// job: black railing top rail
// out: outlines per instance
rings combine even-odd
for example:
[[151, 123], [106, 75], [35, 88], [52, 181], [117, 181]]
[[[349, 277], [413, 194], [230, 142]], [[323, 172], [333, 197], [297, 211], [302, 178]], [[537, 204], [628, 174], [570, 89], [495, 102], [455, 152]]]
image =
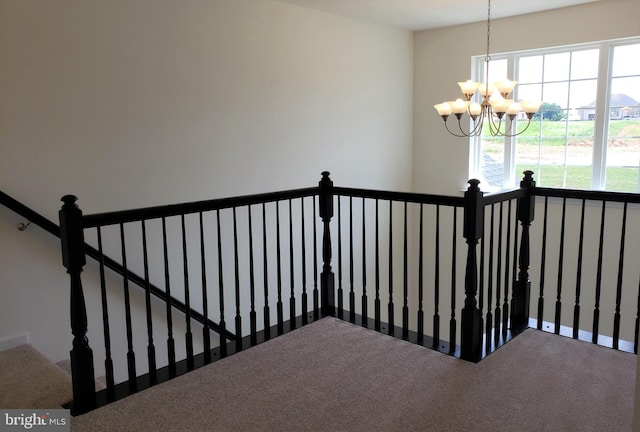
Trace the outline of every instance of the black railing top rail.
[[532, 189], [534, 195], [539, 196], [543, 196], [563, 198], [580, 199], [599, 201], [624, 202], [640, 204], [640, 193], [630, 193], [606, 191], [585, 190], [573, 189], [565, 189], [538, 187]]
[[0, 204], [6, 207], [55, 236], [60, 238], [60, 227], [53, 222], [5, 193], [0, 190]]
[[[0, 204], [6, 207], [35, 224], [51, 234], [59, 238], [61, 237], [60, 228], [58, 225], [0, 190]], [[122, 276], [126, 275], [128, 279], [144, 289], [147, 285], [146, 281], [140, 276], [129, 270], [125, 271], [121, 265], [109, 257], [103, 255], [102, 258], [105, 266]], [[100, 253], [97, 249], [85, 243], [84, 250], [86, 254], [97, 261], [101, 258]], [[186, 312], [186, 305], [172, 296], [169, 301], [173, 307], [184, 313]], [[165, 301], [167, 300], [164, 291], [149, 283], [150, 292]], [[195, 310], [191, 310], [191, 316], [200, 323], [204, 323], [204, 316]], [[208, 319], [209, 328], [219, 333], [219, 328], [218, 324]], [[227, 339], [234, 340], [235, 335], [227, 331], [225, 334]]]
[[362, 198], [377, 199], [405, 202], [411, 202], [421, 204], [436, 204], [457, 207], [464, 207], [464, 197], [460, 196], [459, 197], [451, 196], [427, 194], [404, 192], [396, 192], [379, 190], [341, 187], [333, 187], [332, 191], [334, 195], [346, 196]]
[[483, 202], [485, 205], [489, 205], [497, 203], [504, 201], [508, 201], [514, 199], [525, 197], [528, 193], [527, 189], [521, 188], [515, 188], [507, 190], [488, 194], [483, 196]]
[[257, 194], [184, 203], [158, 206], [127, 210], [93, 214], [83, 215], [83, 224], [86, 228], [131, 222], [204, 212], [251, 205], [305, 197], [317, 195], [321, 188], [313, 187]]

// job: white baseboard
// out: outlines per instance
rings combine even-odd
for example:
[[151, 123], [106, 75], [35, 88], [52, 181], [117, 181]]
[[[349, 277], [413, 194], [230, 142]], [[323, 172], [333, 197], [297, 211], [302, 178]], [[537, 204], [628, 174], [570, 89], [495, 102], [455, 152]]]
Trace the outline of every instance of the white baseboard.
[[2, 351], [16, 347], [28, 343], [28, 333], [23, 333], [23, 334], [0, 340], [0, 351]]

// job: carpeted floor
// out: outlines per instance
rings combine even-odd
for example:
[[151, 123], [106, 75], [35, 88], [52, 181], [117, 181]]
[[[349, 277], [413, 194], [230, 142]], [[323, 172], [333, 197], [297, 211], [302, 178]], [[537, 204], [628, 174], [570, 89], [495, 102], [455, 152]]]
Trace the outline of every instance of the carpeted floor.
[[544, 432], [631, 431], [633, 409], [636, 356], [530, 329], [478, 364], [472, 364], [332, 318], [326, 318], [298, 330], [92, 412], [72, 419], [72, 430], [77, 431], [340, 431], [492, 431]]
[[26, 344], [0, 352], [0, 408], [7, 409], [35, 408], [33, 409], [62, 408], [62, 404], [69, 402], [72, 398], [71, 377], [44, 356], [31, 345]]

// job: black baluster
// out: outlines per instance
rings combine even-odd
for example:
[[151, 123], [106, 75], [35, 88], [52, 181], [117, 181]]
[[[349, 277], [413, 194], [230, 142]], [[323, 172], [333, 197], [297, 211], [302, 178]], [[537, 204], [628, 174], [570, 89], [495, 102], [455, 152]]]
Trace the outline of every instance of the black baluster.
[[374, 308], [375, 322], [374, 326], [376, 331], [380, 331], [381, 327], [381, 312], [380, 289], [380, 274], [379, 231], [379, 201], [377, 197], [375, 200], [375, 297]]
[[107, 387], [107, 400], [111, 402], [115, 400], [115, 388], [113, 362], [111, 352], [111, 346], [110, 329], [106, 288], [106, 284], [104, 258], [102, 240], [101, 227], [97, 226], [97, 235], [99, 258], [99, 268], [101, 292], [101, 300], [103, 320], [103, 331], [105, 346], [105, 375]]
[[366, 263], [366, 230], [365, 207], [365, 197], [362, 200], [362, 290], [362, 309], [361, 313], [362, 317], [362, 324], [364, 327], [368, 327], [368, 305], [367, 294]]
[[240, 289], [239, 258], [237, 228], [237, 220], [236, 207], [232, 207], [233, 225], [233, 234], [234, 256], [234, 268], [235, 290], [235, 331], [237, 336], [235, 340], [236, 352], [242, 351], [242, 333], [243, 335], [242, 327], [241, 308]]
[[320, 316], [319, 298], [318, 287], [318, 258], [317, 235], [317, 222], [318, 217], [316, 207], [316, 201], [314, 196], [313, 199], [313, 264], [314, 284], [313, 293], [313, 300], [314, 320], [318, 320]]
[[191, 326], [190, 288], [189, 278], [188, 259], [186, 233], [186, 228], [185, 217], [184, 213], [181, 217], [181, 227], [183, 258], [183, 273], [184, 285], [185, 307], [185, 322], [186, 326], [185, 339], [185, 344], [187, 356], [187, 366], [188, 370], [194, 370], [194, 361], [193, 338]]
[[302, 252], [301, 256], [302, 262], [302, 267], [301, 271], [302, 277], [302, 321], [303, 325], [308, 324], [308, 309], [307, 288], [307, 280], [306, 257], [306, 243], [305, 220], [304, 201], [304, 197], [300, 199], [301, 211], [301, 242]]
[[625, 238], [626, 234], [627, 208], [628, 202], [625, 202], [623, 208], [622, 228], [621, 229], [620, 246], [617, 283], [616, 296], [616, 301], [614, 319], [613, 346], [614, 350], [619, 348], [620, 329], [620, 322], [621, 318], [620, 311], [622, 296], [623, 273], [624, 263]]
[[496, 346], [499, 344], [501, 333], [501, 321], [502, 317], [500, 304], [501, 296], [502, 255], [503, 233], [503, 216], [504, 212], [503, 207], [503, 202], [500, 202], [499, 211], [498, 234], [497, 261], [496, 266], [496, 300], [494, 314], [494, 338]]
[[424, 205], [421, 202], [420, 206], [419, 219], [419, 235], [418, 240], [419, 244], [418, 259], [418, 301], [417, 324], [417, 340], [418, 344], [422, 344], [424, 340], [424, 329], [423, 292], [424, 262], [424, 253], [423, 248], [424, 244], [423, 227], [423, 209]]
[[141, 220], [143, 255], [144, 276], [145, 290], [145, 299], [146, 319], [148, 343], [147, 350], [149, 369], [149, 380], [151, 385], [157, 384], [157, 372], [155, 350], [153, 339], [153, 333], [152, 318], [151, 303], [150, 288], [149, 269], [146, 227], [146, 222]]
[[[227, 353], [227, 346], [225, 334], [226, 332], [225, 311], [224, 300], [224, 282], [223, 267], [222, 242], [221, 231], [220, 210], [216, 210], [217, 247], [218, 251], [218, 265], [219, 287], [219, 298], [220, 320], [219, 324], [220, 334], [220, 353], [221, 357], [226, 357]], [[239, 334], [237, 337], [241, 337]]]
[[561, 318], [561, 313], [562, 301], [561, 301], [563, 274], [564, 245], [565, 233], [566, 211], [566, 198], [563, 198], [561, 228], [561, 234], [559, 252], [558, 277], [557, 280], [557, 291], [555, 308], [554, 329], [555, 334], [560, 334]]
[[[512, 296], [510, 301], [509, 306], [513, 305], [514, 297], [518, 294], [516, 293], [517, 289], [518, 261], [519, 252], [518, 219], [519, 210], [518, 208], [519, 204], [516, 200], [516, 216], [513, 225], [514, 225], [513, 234], [514, 241], [513, 252], [513, 259], [511, 277]], [[511, 320], [509, 328], [513, 329], [513, 308], [510, 306], [511, 316], [507, 315], [507, 317]], [[518, 334], [517, 330], [516, 332], [512, 332], [513, 336], [514, 335]], [[506, 331], [505, 333], [505, 339], [506, 337]]]
[[171, 300], [170, 274], [169, 265], [166, 220], [163, 216], [162, 221], [163, 245], [164, 273], [165, 283], [165, 301], [167, 325], [167, 346], [168, 360], [169, 374], [171, 378], [176, 377], [176, 365], [175, 342], [173, 335]]
[[[481, 229], [480, 250], [480, 262], [478, 284], [478, 308], [480, 316], [480, 323], [481, 333], [485, 332], [484, 331], [484, 313], [483, 315], [484, 307], [484, 294], [485, 262], [485, 231], [486, 229], [484, 221], [486, 210], [483, 204], [482, 210], [483, 220], [483, 224]], [[492, 308], [489, 305], [488, 309]], [[489, 351], [487, 349], [487, 354]]]
[[453, 219], [452, 242], [452, 251], [451, 274], [451, 305], [450, 328], [450, 340], [449, 353], [452, 354], [455, 352], [457, 337], [456, 304], [456, 274], [457, 276], [456, 267], [457, 245], [457, 208], [453, 206]]
[[250, 300], [250, 342], [252, 346], [257, 344], [257, 320], [255, 302], [255, 284], [254, 261], [253, 231], [252, 220], [252, 209], [250, 205], [247, 208], [248, 215], [249, 245], [249, 268]]
[[128, 271], [125, 237], [124, 230], [124, 225], [120, 222], [121, 255], [122, 253], [122, 266], [124, 271], [123, 284], [125, 307], [126, 336], [127, 338], [127, 354], [128, 380], [129, 392], [133, 393], [137, 392], [137, 379], [135, 359], [135, 353], [133, 348], [131, 312], [130, 298], [129, 281], [126, 275]]
[[435, 349], [439, 348], [440, 340], [440, 321], [439, 308], [440, 270], [440, 205], [436, 205], [435, 243], [435, 253], [434, 276], [434, 305], [433, 328], [433, 348]]
[[507, 220], [505, 253], [504, 282], [504, 292], [502, 314], [503, 312], [502, 323], [502, 336], [503, 340], [506, 340], [509, 326], [509, 295], [510, 273], [511, 235], [512, 213], [512, 201], [509, 200], [507, 208]]
[[349, 315], [351, 323], [355, 323], [355, 304], [354, 281], [354, 254], [353, 231], [353, 197], [349, 197], [349, 289]]
[[593, 322], [592, 343], [597, 344], [598, 342], [600, 307], [600, 303], [602, 279], [602, 271], [604, 235], [605, 223], [606, 201], [602, 201], [602, 205], [601, 220], [598, 255], [597, 272], [596, 281], [595, 302]]
[[209, 326], [208, 303], [208, 297], [207, 282], [205, 237], [204, 232], [203, 213], [200, 211], [199, 216], [200, 242], [201, 268], [202, 286], [203, 319], [203, 344], [205, 364], [209, 364], [212, 360], [211, 355], [210, 329]]
[[270, 311], [268, 297], [269, 292], [268, 283], [268, 260], [267, 237], [266, 214], [266, 207], [265, 203], [262, 203], [262, 219], [263, 241], [263, 270], [264, 296], [263, 319], [265, 341], [270, 339]]
[[290, 311], [289, 315], [290, 319], [290, 328], [295, 330], [296, 326], [296, 315], [295, 292], [294, 256], [293, 235], [293, 224], [292, 205], [292, 201], [293, 200], [289, 199], [289, 253], [290, 275], [290, 302], [289, 300]]
[[495, 215], [495, 204], [491, 204], [490, 222], [489, 253], [489, 260], [487, 272], [488, 273], [487, 296], [487, 310], [485, 324], [486, 351], [489, 353], [493, 342], [492, 336], [493, 316], [492, 312], [493, 290], [493, 281], [494, 275], [493, 271], [494, 251], [494, 237]]
[[483, 193], [478, 186], [480, 181], [472, 178], [469, 182], [469, 189], [465, 192], [464, 221], [464, 235], [468, 247], [465, 274], [465, 299], [462, 314], [461, 353], [461, 358], [467, 360], [476, 362], [480, 360], [482, 355], [482, 314], [477, 305], [478, 280], [477, 257], [477, 245], [483, 233], [484, 221], [484, 214]]
[[319, 201], [320, 205], [320, 216], [323, 222], [323, 269], [321, 278], [322, 316], [331, 316], [335, 315], [335, 276], [331, 268], [331, 261], [332, 253], [331, 242], [330, 221], [333, 216], [333, 183], [329, 177], [329, 172], [326, 171], [322, 173], [322, 178], [319, 183], [320, 191]]
[[281, 336], [284, 332], [283, 304], [282, 301], [282, 278], [281, 255], [280, 223], [279, 205], [279, 201], [276, 201], [276, 251], [277, 273], [277, 322], [277, 334]]
[[531, 283], [528, 272], [530, 263], [530, 226], [534, 219], [535, 211], [535, 197], [532, 192], [535, 185], [532, 171], [524, 171], [524, 177], [519, 186], [528, 190], [527, 196], [518, 199], [518, 204], [517, 208], [518, 216], [522, 229], [520, 250], [518, 258], [518, 266], [519, 268], [517, 280], [514, 287], [513, 304], [512, 333], [517, 334], [521, 332], [528, 326], [529, 316]]
[[635, 321], [634, 344], [634, 353], [637, 354], [638, 352], [639, 339], [640, 321], [640, 277], [639, 279], [637, 295], [636, 320]]
[[70, 277], [70, 317], [73, 340], [73, 347], [70, 353], [72, 376], [73, 405], [71, 412], [75, 415], [86, 413], [96, 407], [95, 385], [93, 359], [93, 354], [86, 336], [87, 330], [87, 316], [81, 278], [81, 274], [86, 261], [84, 250], [84, 240], [82, 224], [82, 213], [76, 204], [77, 198], [71, 195], [67, 195], [62, 198], [64, 204], [59, 212], [62, 253], [63, 257], [63, 263]]
[[542, 331], [544, 308], [544, 295], [545, 281], [546, 259], [547, 225], [548, 227], [548, 197], [545, 195], [544, 206], [543, 229], [541, 252], [540, 277], [540, 289], [538, 301], [537, 322], [537, 329]]
[[388, 312], [388, 321], [389, 319], [388, 334], [393, 336], [395, 331], [394, 316], [393, 291], [393, 202], [389, 200], [389, 289]]
[[403, 249], [403, 317], [402, 336], [407, 341], [409, 333], [409, 320], [408, 297], [408, 231], [407, 212], [408, 204], [405, 200], [404, 204]]
[[580, 297], [581, 291], [582, 269], [584, 234], [585, 210], [586, 199], [582, 199], [579, 240], [577, 264], [576, 287], [574, 308], [573, 329], [573, 338], [578, 339], [580, 324]]
[[343, 293], [343, 265], [342, 242], [342, 218], [341, 205], [342, 197], [339, 196], [337, 200], [338, 215], [337, 219], [338, 231], [337, 260], [338, 272], [337, 306], [337, 312], [338, 318], [342, 319], [344, 314]]

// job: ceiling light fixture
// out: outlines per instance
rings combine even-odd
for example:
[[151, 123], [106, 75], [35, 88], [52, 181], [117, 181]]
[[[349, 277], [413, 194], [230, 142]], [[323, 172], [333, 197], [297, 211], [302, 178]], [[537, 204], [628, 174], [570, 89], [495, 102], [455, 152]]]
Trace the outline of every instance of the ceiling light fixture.
[[[458, 83], [465, 99], [460, 98], [454, 101], [444, 102], [433, 106], [444, 121], [447, 132], [458, 137], [480, 136], [485, 128], [491, 136], [514, 136], [522, 134], [529, 127], [532, 118], [542, 105], [542, 101], [523, 101], [517, 102], [508, 98], [517, 83], [508, 79], [490, 84], [489, 80], [490, 48], [491, 0], [488, 0], [487, 19], [487, 35], [486, 44], [487, 50], [485, 59], [486, 71], [486, 83], [475, 82], [471, 80]], [[450, 130], [446, 121], [452, 113], [457, 119], [459, 132]], [[527, 125], [519, 131], [513, 129], [517, 119], [522, 112], [523, 119], [526, 115]], [[467, 132], [462, 128], [462, 118], [466, 112], [472, 121], [472, 125]], [[472, 100], [477, 91], [482, 100], [480, 103]]]

